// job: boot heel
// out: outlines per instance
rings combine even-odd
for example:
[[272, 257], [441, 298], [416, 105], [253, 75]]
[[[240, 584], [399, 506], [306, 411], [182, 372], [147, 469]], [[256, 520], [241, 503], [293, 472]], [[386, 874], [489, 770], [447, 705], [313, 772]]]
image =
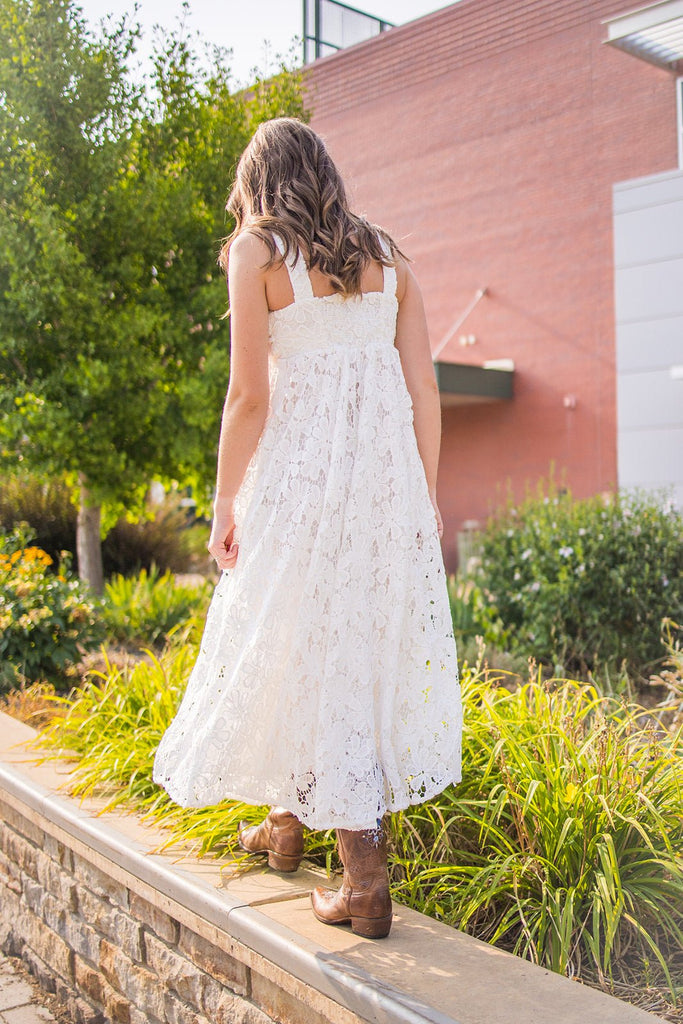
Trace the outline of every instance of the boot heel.
[[268, 865], [271, 869], [282, 872], [289, 873], [295, 872], [298, 868], [302, 857], [282, 854], [273, 851], [269, 851], [268, 856]]
[[379, 939], [388, 936], [391, 928], [392, 920], [392, 913], [387, 916], [382, 918], [372, 918], [352, 917], [351, 922], [352, 932], [357, 935], [368, 938]]

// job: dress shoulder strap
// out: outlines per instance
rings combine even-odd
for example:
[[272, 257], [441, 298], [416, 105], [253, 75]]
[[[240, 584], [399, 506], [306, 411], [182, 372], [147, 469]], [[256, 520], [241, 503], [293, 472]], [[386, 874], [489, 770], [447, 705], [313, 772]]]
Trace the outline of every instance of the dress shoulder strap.
[[[397, 278], [395, 266], [383, 267], [383, 278], [384, 280], [383, 293], [388, 294], [395, 295], [397, 287]], [[392, 258], [391, 250], [389, 245], [381, 234], [378, 233], [378, 237], [382, 250], [387, 257]]]
[[[298, 250], [285, 261], [292, 286], [295, 302], [313, 298], [314, 294], [302, 252]], [[273, 239], [278, 250], [284, 258], [285, 252], [285, 246], [279, 235], [273, 233]]]

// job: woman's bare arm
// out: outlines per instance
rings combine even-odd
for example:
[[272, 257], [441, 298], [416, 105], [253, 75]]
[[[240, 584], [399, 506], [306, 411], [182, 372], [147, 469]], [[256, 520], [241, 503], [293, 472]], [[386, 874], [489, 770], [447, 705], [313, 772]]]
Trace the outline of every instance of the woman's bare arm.
[[418, 449], [423, 463], [430, 497], [434, 506], [440, 537], [444, 530], [436, 499], [436, 486], [441, 434], [441, 412], [438, 388], [431, 355], [424, 307], [420, 289], [410, 267], [400, 257], [397, 266], [397, 294], [399, 305], [395, 343], [399, 353], [407, 387], [413, 403], [414, 425]]
[[222, 417], [218, 456], [217, 480], [212, 529], [208, 547], [221, 569], [234, 567], [237, 556], [237, 547], [234, 543], [234, 501], [265, 425], [269, 402], [268, 349], [268, 312], [263, 265], [268, 257], [267, 246], [255, 236], [245, 232], [236, 238], [230, 249], [229, 282], [231, 333], [230, 379]]

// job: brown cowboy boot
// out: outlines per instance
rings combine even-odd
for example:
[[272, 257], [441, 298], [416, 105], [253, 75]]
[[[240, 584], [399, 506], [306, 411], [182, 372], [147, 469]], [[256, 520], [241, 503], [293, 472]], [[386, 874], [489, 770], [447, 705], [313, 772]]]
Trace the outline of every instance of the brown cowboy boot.
[[304, 846], [303, 839], [303, 826], [293, 813], [280, 806], [271, 809], [264, 821], [259, 825], [251, 826], [241, 823], [238, 838], [240, 847], [250, 853], [268, 853], [268, 864], [270, 868], [283, 872], [293, 872], [297, 870], [303, 855]]
[[370, 938], [383, 938], [389, 934], [392, 920], [392, 908], [388, 885], [386, 837], [383, 830], [352, 831], [339, 829], [337, 835], [339, 850], [344, 869], [342, 885], [337, 891], [316, 887], [311, 894], [314, 915], [319, 921], [329, 924], [351, 924], [352, 931], [358, 935]]

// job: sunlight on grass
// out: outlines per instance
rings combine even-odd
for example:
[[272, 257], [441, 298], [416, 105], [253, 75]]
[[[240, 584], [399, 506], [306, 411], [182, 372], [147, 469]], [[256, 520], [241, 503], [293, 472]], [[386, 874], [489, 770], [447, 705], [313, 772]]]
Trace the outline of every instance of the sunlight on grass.
[[611, 976], [613, 961], [634, 948], [657, 960], [673, 993], [675, 987], [667, 961], [683, 940], [683, 834], [680, 729], [670, 737], [646, 709], [599, 695], [592, 687], [572, 681], [531, 682], [511, 692], [480, 667], [464, 670], [464, 705], [468, 709], [464, 738], [464, 781], [424, 806], [408, 810], [394, 821], [396, 897], [414, 907], [558, 972], [575, 976], [585, 963], [603, 979]]

